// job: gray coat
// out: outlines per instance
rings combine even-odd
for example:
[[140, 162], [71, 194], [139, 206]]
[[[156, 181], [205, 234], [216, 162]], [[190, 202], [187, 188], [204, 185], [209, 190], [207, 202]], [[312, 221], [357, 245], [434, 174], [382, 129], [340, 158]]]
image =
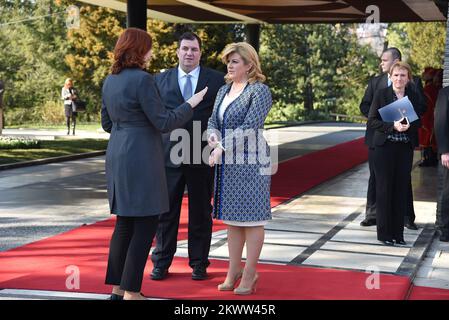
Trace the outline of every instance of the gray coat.
[[[271, 162], [260, 161], [259, 153], [266, 152], [264, 159], [269, 161], [269, 148], [262, 134], [257, 136], [257, 149], [253, 149], [249, 143], [245, 143], [240, 132], [235, 129], [259, 131], [257, 129], [263, 129], [265, 119], [272, 105], [272, 98], [269, 88], [260, 82], [247, 85], [239, 97], [230, 104], [225, 111], [222, 124], [218, 118], [219, 108], [226, 94], [230, 89], [230, 84], [224, 85], [217, 94], [213, 112], [208, 124], [208, 130], [218, 130], [217, 135], [222, 137], [222, 145], [226, 149], [222, 157], [222, 164], [215, 166], [214, 217], [218, 219], [243, 222], [250, 221], [261, 221], [271, 219], [270, 193], [271, 175], [266, 173], [270, 170]], [[242, 161], [238, 162], [237, 158], [239, 154], [244, 156]], [[257, 161], [249, 161], [252, 154]], [[232, 161], [227, 161], [226, 156], [232, 156]], [[243, 148], [243, 152], [238, 152], [239, 147]], [[229, 129], [235, 130], [228, 134]], [[244, 142], [243, 146], [237, 141]]]
[[101, 114], [102, 126], [104, 130], [111, 133], [106, 156], [106, 170], [108, 197], [111, 213], [123, 216], [136, 217], [158, 215], [169, 211], [169, 201], [164, 166], [164, 157], [161, 136], [161, 132], [168, 132], [185, 124], [192, 116], [193, 112], [191, 107], [187, 102], [173, 110], [167, 110], [162, 103], [153, 76], [139, 69], [126, 69], [118, 74], [110, 75], [105, 79], [102, 91], [102, 105]]

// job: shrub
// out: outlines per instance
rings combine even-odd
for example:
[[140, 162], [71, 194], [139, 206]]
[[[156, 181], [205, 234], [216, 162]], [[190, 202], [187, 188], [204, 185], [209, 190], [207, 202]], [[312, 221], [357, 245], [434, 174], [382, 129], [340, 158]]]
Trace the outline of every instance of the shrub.
[[65, 118], [63, 102], [59, 101], [47, 101], [40, 107], [33, 107], [33, 122], [37, 123], [54, 124], [61, 124], [65, 123]]
[[8, 137], [0, 136], [0, 149], [37, 149], [41, 147], [41, 142], [38, 140], [26, 138], [18, 137]]

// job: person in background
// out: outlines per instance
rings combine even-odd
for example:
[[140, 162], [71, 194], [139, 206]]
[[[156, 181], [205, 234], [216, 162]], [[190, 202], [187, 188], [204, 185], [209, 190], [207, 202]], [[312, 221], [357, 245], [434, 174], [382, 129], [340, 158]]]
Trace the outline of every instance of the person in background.
[[439, 240], [445, 242], [449, 242], [449, 87], [445, 87], [439, 91], [436, 103], [435, 112], [435, 120], [434, 125], [436, 140], [437, 140], [439, 161], [438, 168], [437, 203], [436, 222], [436, 228], [440, 235]]
[[[377, 90], [389, 87], [392, 83], [389, 72], [393, 64], [402, 60], [402, 55], [399, 49], [391, 46], [382, 52], [380, 66], [382, 74], [370, 79], [360, 106], [360, 110], [364, 116], [368, 118], [370, 108], [375, 94]], [[365, 143], [369, 149], [369, 155], [368, 159], [369, 163], [370, 176], [368, 182], [367, 198], [365, 218], [359, 225], [366, 227], [376, 225], [376, 180], [373, 163], [374, 149], [372, 141], [374, 133], [374, 130], [367, 125], [365, 136]], [[407, 202], [409, 205], [404, 220], [405, 225], [408, 229], [417, 230], [418, 226], [414, 223], [415, 217], [413, 202], [413, 194], [410, 180], [410, 186], [407, 192], [411, 200]], [[423, 114], [426, 110], [425, 106], [425, 98], [420, 77], [413, 77], [413, 84], [420, 100], [418, 108], [424, 107], [422, 110], [417, 110], [419, 116]]]
[[419, 119], [410, 123], [402, 123], [403, 119], [393, 122], [383, 121], [378, 111], [381, 108], [395, 101], [407, 96], [411, 102], [416, 113], [426, 107], [421, 105], [422, 101], [416, 90], [416, 86], [411, 82], [412, 74], [410, 66], [406, 63], [397, 61], [391, 68], [390, 73], [392, 85], [386, 88], [378, 90], [374, 95], [374, 99], [369, 112], [368, 125], [374, 132], [370, 147], [374, 148], [373, 162], [376, 179], [376, 201], [377, 239], [387, 245], [406, 245], [403, 234], [404, 224], [404, 218], [412, 200], [408, 195], [411, 181], [411, 173], [414, 149], [418, 146], [418, 129], [421, 124]]
[[67, 78], [62, 89], [61, 94], [62, 99], [64, 102], [64, 108], [66, 120], [67, 130], [67, 135], [70, 135], [71, 119], [73, 126], [73, 135], [75, 135], [75, 131], [77, 115], [76, 108], [74, 102], [78, 95], [77, 90], [73, 86], [73, 79]]
[[425, 81], [424, 89], [424, 93], [427, 99], [427, 110], [423, 114], [421, 118], [422, 125], [419, 129], [419, 139], [422, 156], [422, 160], [419, 166], [422, 167], [435, 166], [438, 164], [437, 153], [437, 146], [435, 141], [434, 128], [434, 115], [435, 105], [439, 90], [435, 84], [434, 80], [437, 70], [430, 67], [427, 67], [423, 73], [421, 78]]

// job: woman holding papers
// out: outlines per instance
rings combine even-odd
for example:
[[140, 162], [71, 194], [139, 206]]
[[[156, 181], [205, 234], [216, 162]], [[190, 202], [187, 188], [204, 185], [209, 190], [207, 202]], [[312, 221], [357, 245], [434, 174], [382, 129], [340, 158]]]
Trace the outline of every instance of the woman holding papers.
[[409, 99], [414, 110], [419, 110], [421, 101], [413, 85], [409, 85], [412, 75], [410, 66], [403, 62], [397, 62], [391, 67], [390, 74], [392, 86], [379, 90], [375, 93], [368, 117], [368, 126], [375, 130], [371, 146], [374, 150], [374, 169], [376, 177], [377, 229], [377, 239], [388, 245], [405, 244], [403, 235], [404, 217], [408, 205], [407, 201], [412, 201], [407, 196], [407, 192], [410, 182], [414, 148], [418, 146], [418, 129], [420, 125], [420, 119], [409, 122], [407, 117], [400, 116], [405, 111], [402, 107], [397, 114], [397, 118], [391, 121], [382, 118], [379, 109], [405, 97]]

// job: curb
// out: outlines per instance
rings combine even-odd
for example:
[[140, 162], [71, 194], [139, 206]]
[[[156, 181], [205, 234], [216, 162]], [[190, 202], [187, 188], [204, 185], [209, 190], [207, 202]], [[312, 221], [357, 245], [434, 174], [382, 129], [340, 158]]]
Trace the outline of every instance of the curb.
[[101, 150], [103, 151], [98, 151], [86, 153], [76, 154], [71, 155], [63, 156], [48, 158], [22, 162], [7, 164], [0, 165], [0, 171], [6, 170], [26, 167], [45, 164], [61, 162], [93, 157], [105, 155], [107, 150]]

